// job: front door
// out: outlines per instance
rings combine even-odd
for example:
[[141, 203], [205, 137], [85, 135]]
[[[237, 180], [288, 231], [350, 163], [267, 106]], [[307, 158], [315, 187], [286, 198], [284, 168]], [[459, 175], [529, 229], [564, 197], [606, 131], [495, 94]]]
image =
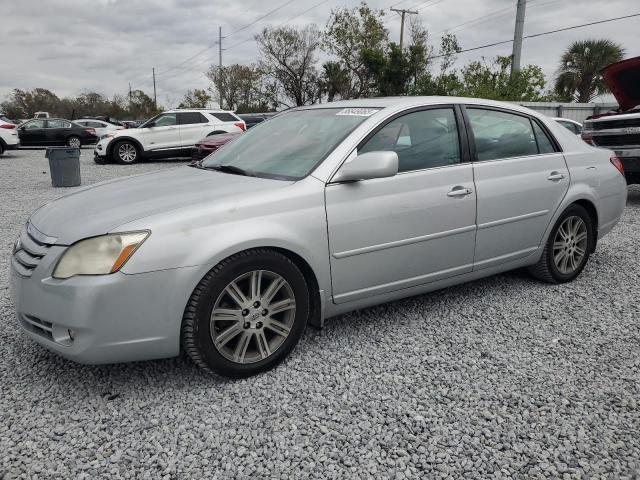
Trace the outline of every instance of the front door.
[[19, 128], [19, 136], [21, 145], [46, 145], [45, 129], [46, 125], [46, 120], [36, 119], [28, 122]]
[[466, 108], [475, 144], [474, 176], [477, 193], [477, 222], [478, 226], [474, 269], [482, 269], [525, 257], [537, 249], [541, 242], [543, 234], [560, 204], [569, 186], [569, 173], [563, 155], [537, 120], [521, 114], [495, 109], [470, 107]]
[[471, 163], [464, 163], [458, 126], [460, 118], [452, 107], [439, 107], [414, 111], [399, 116], [383, 125], [352, 154], [384, 150], [397, 152], [399, 159], [399, 173], [393, 177], [348, 183], [328, 184], [325, 191], [333, 294], [334, 302], [341, 303], [423, 284], [471, 271], [475, 240], [475, 212], [476, 204]]
[[55, 119], [49, 119], [46, 126], [45, 130], [45, 134], [46, 142], [49, 145], [64, 144], [68, 135], [71, 124], [65, 120]]
[[159, 150], [174, 150], [179, 151], [181, 147], [180, 131], [178, 126], [176, 113], [165, 113], [157, 117], [153, 122], [153, 124], [141, 129], [148, 150], [154, 151]]

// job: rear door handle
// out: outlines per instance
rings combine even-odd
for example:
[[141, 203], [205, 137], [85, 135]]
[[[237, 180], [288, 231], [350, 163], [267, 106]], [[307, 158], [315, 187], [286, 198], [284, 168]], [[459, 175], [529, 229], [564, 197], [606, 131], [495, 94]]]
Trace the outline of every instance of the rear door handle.
[[546, 178], [551, 181], [556, 181], [561, 180], [565, 178], [565, 175], [556, 171], [554, 171]]
[[457, 186], [447, 193], [447, 196], [452, 197], [462, 197], [470, 194], [474, 191], [470, 188], [465, 187], [461, 186]]

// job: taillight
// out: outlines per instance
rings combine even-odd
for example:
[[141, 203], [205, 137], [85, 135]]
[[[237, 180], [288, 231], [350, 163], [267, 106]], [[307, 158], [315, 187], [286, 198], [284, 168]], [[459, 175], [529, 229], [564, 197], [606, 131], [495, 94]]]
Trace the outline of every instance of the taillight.
[[239, 128], [244, 131], [246, 130], [246, 126], [244, 122], [237, 122], [233, 124]]
[[9, 129], [14, 129], [17, 127], [14, 124], [4, 123], [1, 126], [0, 124], [0, 128]]
[[87, 128], [83, 129], [88, 133], [95, 136], [96, 135], [96, 131], [95, 128]]
[[619, 157], [612, 157], [611, 156], [610, 161], [617, 170], [624, 176], [625, 172], [624, 171], [624, 167]]

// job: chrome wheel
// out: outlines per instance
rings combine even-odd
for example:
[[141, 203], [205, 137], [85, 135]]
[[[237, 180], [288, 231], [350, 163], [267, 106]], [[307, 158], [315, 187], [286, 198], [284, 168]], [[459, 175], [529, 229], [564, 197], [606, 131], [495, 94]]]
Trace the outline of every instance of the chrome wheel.
[[565, 219], [557, 230], [553, 245], [553, 255], [554, 263], [559, 272], [566, 275], [571, 274], [579, 268], [586, 254], [588, 246], [588, 239], [587, 226], [583, 219], [577, 216], [570, 216]]
[[81, 142], [79, 138], [75, 137], [72, 137], [68, 139], [67, 144], [69, 147], [74, 148], [80, 148], [81, 146]]
[[136, 147], [129, 143], [123, 143], [118, 146], [118, 156], [121, 161], [127, 163], [131, 163], [135, 161], [137, 156], [137, 152]]
[[243, 274], [228, 284], [216, 300], [211, 314], [210, 323], [211, 338], [217, 351], [227, 359], [233, 362], [243, 364], [258, 362], [271, 356], [284, 342], [288, 336], [294, 323], [296, 308], [295, 296], [289, 283], [279, 274], [265, 270], [257, 270]]

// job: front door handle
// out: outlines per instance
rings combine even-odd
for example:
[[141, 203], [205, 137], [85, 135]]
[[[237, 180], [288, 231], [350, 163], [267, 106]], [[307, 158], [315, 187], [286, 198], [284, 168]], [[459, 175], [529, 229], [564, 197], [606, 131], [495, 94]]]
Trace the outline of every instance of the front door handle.
[[561, 180], [565, 178], [564, 174], [560, 173], [556, 171], [553, 171], [547, 178], [548, 180], [553, 181], [557, 181]]
[[474, 191], [470, 188], [465, 187], [461, 186], [457, 186], [447, 193], [447, 196], [452, 197], [462, 197], [470, 194]]

